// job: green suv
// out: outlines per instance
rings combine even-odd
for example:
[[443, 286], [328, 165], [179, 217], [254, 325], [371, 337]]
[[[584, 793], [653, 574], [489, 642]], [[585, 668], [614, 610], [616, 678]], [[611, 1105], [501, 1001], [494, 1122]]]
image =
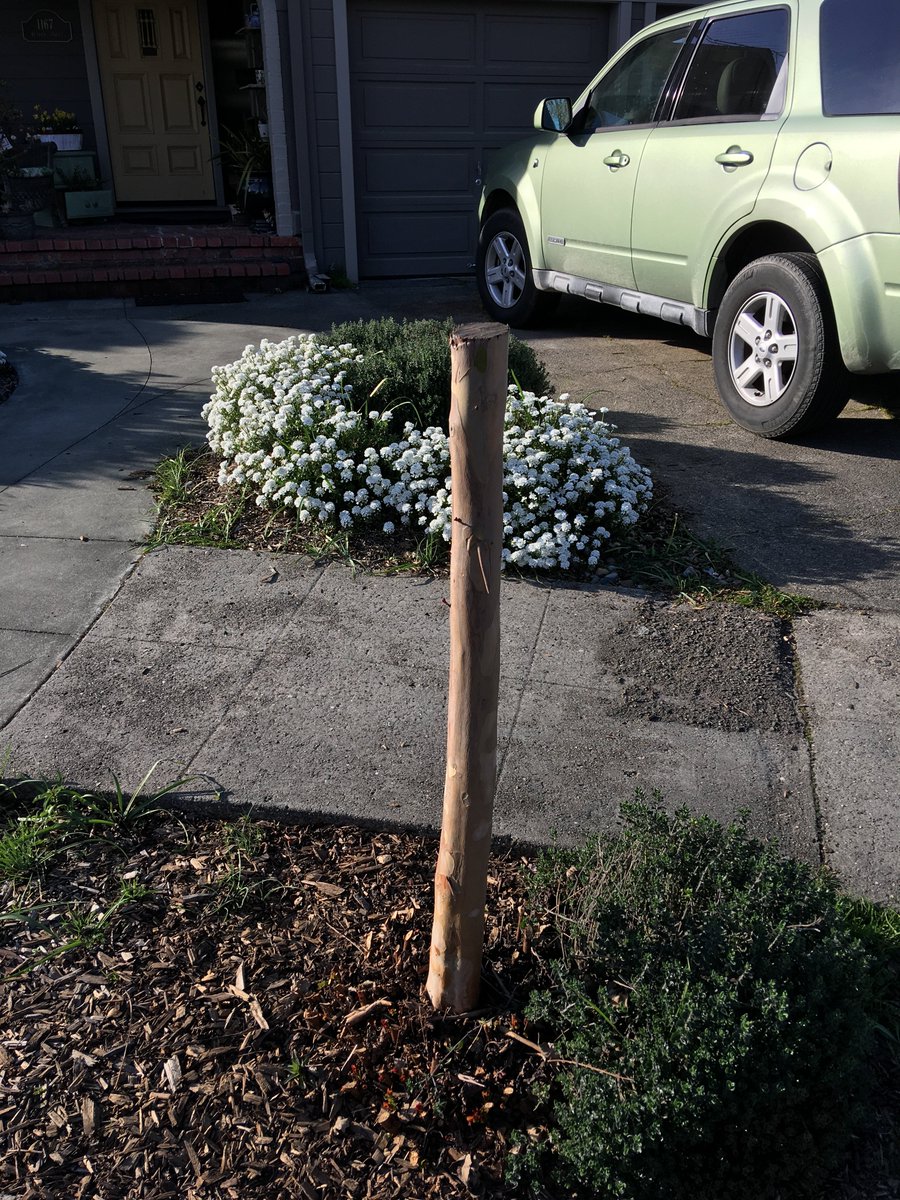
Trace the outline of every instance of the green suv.
[[493, 317], [515, 326], [534, 324], [563, 293], [661, 317], [711, 337], [715, 375], [721, 398], [735, 422], [769, 439], [807, 431], [838, 415], [848, 399], [851, 375], [900, 371], [900, 0], [784, 0], [780, 3], [726, 0], [661, 20], [628, 41], [577, 99], [547, 99], [536, 109], [534, 134], [494, 154], [483, 184], [476, 272], [483, 303]]

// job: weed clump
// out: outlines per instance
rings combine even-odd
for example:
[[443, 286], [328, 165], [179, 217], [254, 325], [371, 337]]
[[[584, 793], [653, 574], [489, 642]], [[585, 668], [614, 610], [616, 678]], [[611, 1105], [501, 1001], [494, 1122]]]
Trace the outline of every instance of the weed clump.
[[544, 1108], [551, 1136], [541, 1144], [521, 1142], [510, 1162], [513, 1179], [542, 1176], [571, 1194], [647, 1200], [765, 1200], [779, 1196], [821, 1196], [823, 1182], [843, 1154], [864, 1100], [866, 1063], [875, 1032], [872, 955], [856, 932], [854, 917], [827, 874], [780, 856], [776, 847], [751, 839], [742, 823], [727, 827], [681, 810], [674, 817], [640, 798], [623, 807], [624, 829], [617, 837], [595, 839], [580, 850], [553, 849], [539, 860], [531, 891], [531, 919], [542, 940], [543, 976], [525, 1011], [558, 1060], [535, 1101]]

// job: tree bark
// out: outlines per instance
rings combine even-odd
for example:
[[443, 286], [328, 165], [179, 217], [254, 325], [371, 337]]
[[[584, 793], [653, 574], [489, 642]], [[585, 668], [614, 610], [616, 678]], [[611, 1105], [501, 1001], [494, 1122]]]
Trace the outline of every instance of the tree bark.
[[450, 452], [452, 485], [452, 524], [450, 599], [450, 661], [447, 751], [441, 842], [435, 877], [435, 905], [427, 992], [435, 1008], [450, 1008], [459, 1013], [474, 1008], [478, 1002], [484, 935], [484, 913], [496, 777], [500, 639], [499, 596], [503, 534], [503, 428], [508, 378], [508, 328], [501, 325], [486, 323], [460, 327], [451, 334], [451, 370]]

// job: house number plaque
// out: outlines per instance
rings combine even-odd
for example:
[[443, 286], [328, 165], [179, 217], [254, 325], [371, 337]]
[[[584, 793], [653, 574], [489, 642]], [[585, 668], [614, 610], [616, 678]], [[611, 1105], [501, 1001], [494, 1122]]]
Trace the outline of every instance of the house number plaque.
[[50, 10], [40, 10], [22, 23], [22, 35], [24, 40], [30, 42], [53, 43], [63, 43], [72, 41], [72, 24]]

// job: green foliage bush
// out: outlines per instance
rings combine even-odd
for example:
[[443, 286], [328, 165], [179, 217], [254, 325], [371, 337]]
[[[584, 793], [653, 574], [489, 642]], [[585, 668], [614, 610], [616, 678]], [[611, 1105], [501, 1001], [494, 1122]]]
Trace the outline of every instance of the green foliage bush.
[[830, 878], [749, 837], [742, 824], [726, 827], [681, 811], [673, 817], [640, 798], [623, 808], [624, 830], [618, 837], [596, 839], [579, 851], [554, 850], [541, 857], [533, 886], [531, 920], [550, 930], [544, 978], [525, 1012], [559, 1057], [614, 1073], [621, 1079], [582, 1067], [558, 1064], [546, 1097], [551, 1138], [510, 1159], [512, 1178], [541, 1176], [570, 1195], [638, 1200], [770, 1200], [783, 1197], [821, 1197], [823, 1181], [845, 1150], [865, 1093], [866, 1058], [873, 1036], [870, 952], [863, 946]]
[[[364, 359], [347, 368], [345, 381], [352, 385], [354, 406], [392, 413], [395, 426], [399, 428], [409, 419], [421, 429], [434, 425], [447, 429], [450, 398], [450, 363], [447, 341], [455, 323], [451, 320], [423, 320], [398, 322], [390, 317], [381, 320], [357, 321], [335, 325], [329, 333], [319, 335], [318, 341], [334, 347], [350, 343]], [[545, 364], [538, 359], [530, 346], [511, 335], [509, 339], [510, 382], [517, 382], [523, 391], [531, 391], [538, 397], [551, 395], [552, 390]]]

